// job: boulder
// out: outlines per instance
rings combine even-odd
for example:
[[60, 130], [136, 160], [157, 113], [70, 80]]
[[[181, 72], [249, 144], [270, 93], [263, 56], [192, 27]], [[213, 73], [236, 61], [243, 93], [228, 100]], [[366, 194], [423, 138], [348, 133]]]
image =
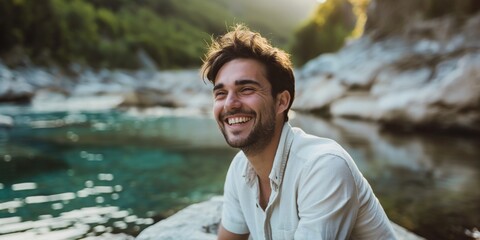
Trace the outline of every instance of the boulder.
[[303, 81], [301, 88], [296, 91], [296, 99], [293, 104], [293, 108], [300, 110], [319, 110], [323, 109], [327, 107], [334, 101], [342, 97], [348, 90], [346, 86], [341, 84], [339, 81], [331, 81], [328, 77], [320, 75], [321, 76], [312, 77], [307, 81]]
[[0, 127], [13, 127], [14, 123], [14, 119], [12, 117], [5, 115], [0, 114]]
[[178, 212], [172, 216], [149, 227], [142, 231], [136, 239], [139, 240], [175, 240], [179, 239], [190, 240], [212, 240], [216, 239], [218, 225], [220, 221], [223, 198], [221, 197], [214, 197], [208, 201], [194, 204]]
[[22, 76], [17, 74], [17, 73], [12, 71], [5, 66], [0, 63], [0, 102], [4, 101], [5, 102], [28, 102], [33, 97], [34, 93], [34, 87], [25, 80]]
[[354, 95], [352, 96], [345, 97], [339, 100], [334, 102], [331, 106], [330, 111], [332, 116], [339, 117], [347, 117], [357, 119], [378, 120], [379, 116], [378, 110], [378, 104], [377, 100], [373, 97], [369, 96], [356, 96]]

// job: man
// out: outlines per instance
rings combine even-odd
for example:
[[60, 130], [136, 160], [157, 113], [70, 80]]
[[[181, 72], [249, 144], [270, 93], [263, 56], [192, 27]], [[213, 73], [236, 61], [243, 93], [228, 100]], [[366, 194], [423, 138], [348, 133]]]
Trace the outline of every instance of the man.
[[242, 239], [292, 239], [395, 239], [392, 227], [385, 213], [370, 187], [347, 152], [332, 140], [306, 134], [301, 129], [291, 127], [288, 121], [288, 113], [294, 98], [294, 77], [290, 60], [287, 53], [270, 45], [266, 39], [242, 25], [237, 25], [233, 30], [213, 41], [202, 66], [202, 74], [213, 84], [214, 108], [214, 116], [223, 135], [230, 146], [241, 150], [233, 160], [227, 174], [224, 192], [224, 203], [221, 224], [217, 238], [223, 240]]

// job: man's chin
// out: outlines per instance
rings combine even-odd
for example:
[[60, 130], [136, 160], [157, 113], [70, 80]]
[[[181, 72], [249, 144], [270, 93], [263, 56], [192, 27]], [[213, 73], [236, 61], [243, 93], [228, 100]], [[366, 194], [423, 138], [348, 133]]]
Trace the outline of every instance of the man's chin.
[[240, 148], [238, 149], [245, 147], [245, 145], [246, 145], [244, 141], [232, 140], [228, 139], [227, 142], [230, 147], [235, 148]]

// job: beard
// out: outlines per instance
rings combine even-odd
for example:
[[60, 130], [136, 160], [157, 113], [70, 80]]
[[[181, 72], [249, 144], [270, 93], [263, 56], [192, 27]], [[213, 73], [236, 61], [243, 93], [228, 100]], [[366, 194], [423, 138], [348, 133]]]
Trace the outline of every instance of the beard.
[[[274, 109], [270, 109], [266, 114], [264, 114], [262, 119], [258, 119], [255, 113], [255, 119], [258, 120], [246, 138], [241, 139], [237, 140], [230, 139], [224, 127], [221, 127], [220, 129], [226, 141], [230, 146], [234, 148], [238, 148], [246, 154], [250, 154], [258, 152], [264, 149], [271, 141], [274, 135], [276, 126]], [[244, 111], [239, 111], [234, 112], [226, 114], [225, 115], [241, 113], [247, 113]], [[251, 114], [250, 112], [247, 114]]]

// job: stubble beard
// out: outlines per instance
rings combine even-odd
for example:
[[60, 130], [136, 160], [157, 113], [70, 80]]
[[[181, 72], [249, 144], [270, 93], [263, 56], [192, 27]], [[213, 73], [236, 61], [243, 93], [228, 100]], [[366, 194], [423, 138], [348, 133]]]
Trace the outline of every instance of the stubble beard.
[[265, 117], [264, 121], [260, 120], [258, 123], [253, 126], [253, 128], [246, 138], [239, 140], [234, 141], [230, 139], [224, 127], [220, 129], [226, 141], [230, 146], [234, 148], [238, 148], [243, 151], [246, 155], [253, 154], [261, 151], [270, 143], [273, 138], [275, 131], [276, 124], [275, 119], [275, 114], [272, 108], [269, 113], [264, 115]]

